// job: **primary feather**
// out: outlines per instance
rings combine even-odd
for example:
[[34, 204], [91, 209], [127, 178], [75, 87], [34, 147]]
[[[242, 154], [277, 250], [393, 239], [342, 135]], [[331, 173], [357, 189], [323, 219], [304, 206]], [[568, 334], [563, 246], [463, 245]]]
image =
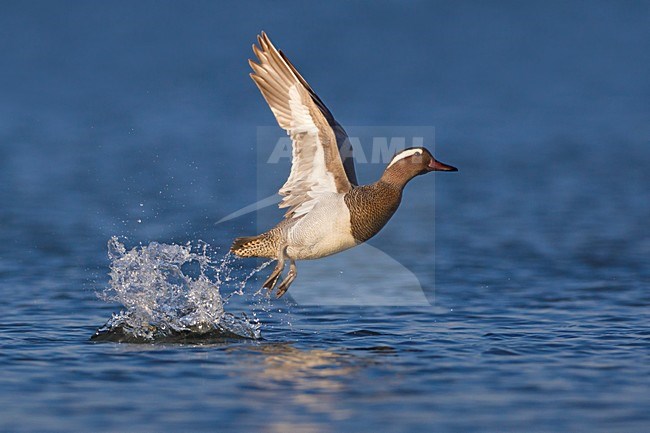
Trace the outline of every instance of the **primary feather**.
[[[284, 197], [279, 206], [288, 210], [284, 218], [298, 218], [309, 212], [321, 196], [328, 193], [345, 193], [352, 188], [341, 159], [335, 133], [319, 105], [313, 98], [314, 93], [305, 81], [272, 44], [266, 34], [262, 33], [258, 38], [259, 48], [253, 44], [253, 50], [260, 63], [249, 61], [254, 72], [251, 76], [263, 95], [280, 126], [287, 131], [292, 140], [292, 167], [289, 177], [278, 193]], [[318, 100], [323, 107], [322, 101]]]

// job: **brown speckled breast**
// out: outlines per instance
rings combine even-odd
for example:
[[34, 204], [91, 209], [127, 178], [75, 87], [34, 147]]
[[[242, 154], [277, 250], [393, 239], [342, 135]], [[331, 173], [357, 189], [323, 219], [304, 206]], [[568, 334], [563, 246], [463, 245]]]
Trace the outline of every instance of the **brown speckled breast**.
[[344, 196], [344, 200], [350, 211], [351, 227], [352, 235], [357, 242], [364, 242], [374, 236], [389, 220], [397, 209], [401, 200], [401, 188], [381, 181], [372, 184], [354, 188]]

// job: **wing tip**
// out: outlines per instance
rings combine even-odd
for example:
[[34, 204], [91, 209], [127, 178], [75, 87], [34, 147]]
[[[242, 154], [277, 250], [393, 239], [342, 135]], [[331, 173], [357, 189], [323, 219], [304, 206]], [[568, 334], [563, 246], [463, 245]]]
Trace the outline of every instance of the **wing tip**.
[[249, 65], [253, 71], [257, 71], [257, 67], [258, 68], [261, 66], [252, 59], [248, 59], [248, 63]]

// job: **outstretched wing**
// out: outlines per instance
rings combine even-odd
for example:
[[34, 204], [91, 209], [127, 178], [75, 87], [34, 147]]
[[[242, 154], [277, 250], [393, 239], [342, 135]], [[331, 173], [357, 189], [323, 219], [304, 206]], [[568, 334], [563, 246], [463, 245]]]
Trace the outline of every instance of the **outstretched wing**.
[[253, 50], [260, 63], [249, 61], [254, 73], [249, 75], [254, 80], [275, 116], [278, 123], [290, 136], [293, 142], [291, 171], [288, 179], [278, 193], [284, 197], [279, 206], [288, 210], [284, 218], [297, 218], [309, 212], [322, 194], [348, 192], [352, 187], [343, 166], [337, 145], [335, 133], [305, 85], [273, 45], [267, 35], [263, 32], [258, 38], [259, 48], [253, 44]]
[[301, 83], [308, 91], [313, 101], [318, 107], [330, 126], [333, 130], [335, 135], [340, 156], [347, 176], [350, 183], [355, 186], [358, 185], [355, 169], [353, 155], [353, 150], [347, 133], [341, 125], [336, 120], [330, 111], [320, 98], [301, 75], [283, 52], [279, 50], [281, 56]]

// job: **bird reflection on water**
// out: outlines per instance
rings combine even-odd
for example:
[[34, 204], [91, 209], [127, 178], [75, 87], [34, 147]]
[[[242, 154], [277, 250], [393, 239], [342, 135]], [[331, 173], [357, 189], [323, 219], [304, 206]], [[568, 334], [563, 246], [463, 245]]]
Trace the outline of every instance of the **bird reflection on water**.
[[[294, 407], [302, 407], [304, 411], [313, 414], [323, 414], [332, 419], [347, 419], [353, 416], [353, 410], [341, 406], [338, 401], [338, 396], [352, 392], [355, 376], [367, 366], [376, 362], [349, 354], [322, 349], [300, 349], [289, 343], [263, 343], [227, 348], [227, 352], [235, 352], [243, 367], [239, 371], [250, 385], [244, 391], [249, 397], [263, 401], [270, 399], [286, 398], [285, 389], [291, 388], [289, 404]], [[269, 421], [269, 431], [286, 431], [290, 427], [295, 430], [297, 426], [303, 426], [299, 414], [303, 411], [292, 411], [294, 419], [278, 418]], [[323, 431], [323, 425], [304, 425], [306, 431]]]

